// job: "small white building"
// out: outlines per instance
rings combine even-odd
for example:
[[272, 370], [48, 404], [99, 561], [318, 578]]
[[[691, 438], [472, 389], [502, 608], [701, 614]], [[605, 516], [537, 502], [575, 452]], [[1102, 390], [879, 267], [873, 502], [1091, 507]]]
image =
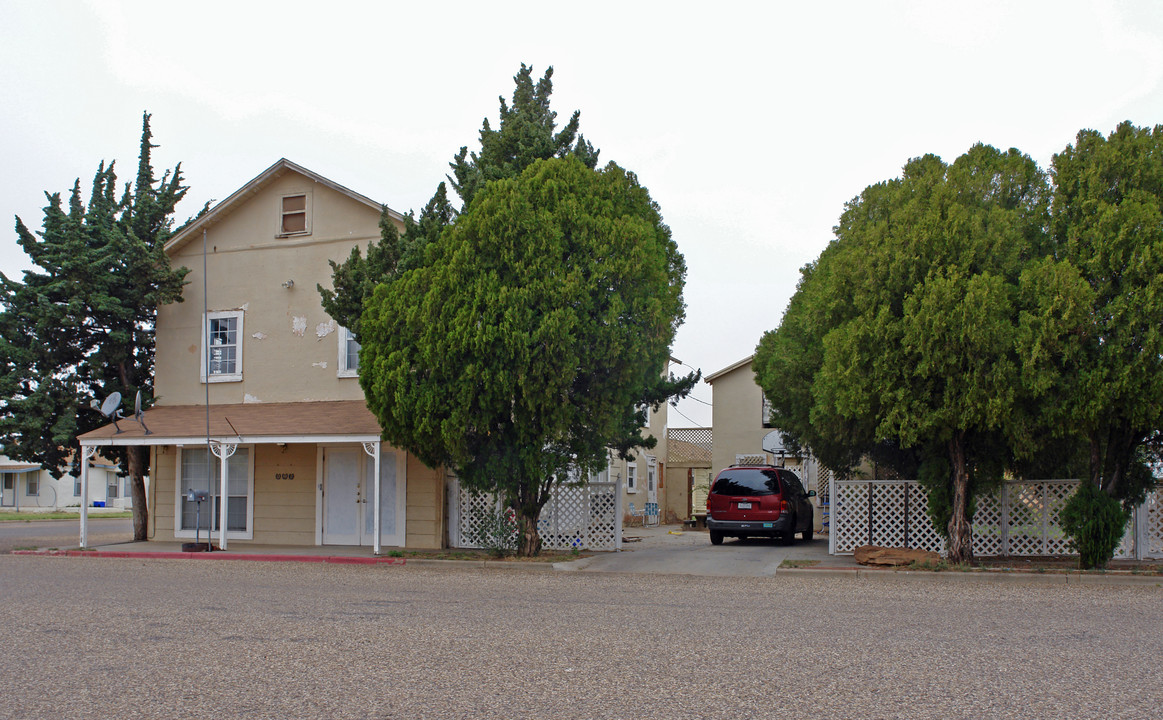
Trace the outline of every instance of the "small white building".
[[[0, 508], [13, 511], [43, 511], [62, 510], [81, 505], [81, 477], [67, 474], [58, 479], [52, 477], [49, 471], [35, 464], [12, 460], [0, 454]], [[103, 507], [127, 509], [132, 507], [130, 478], [119, 475], [119, 468], [113, 463], [95, 455], [89, 465], [89, 482], [88, 503], [89, 507]]]

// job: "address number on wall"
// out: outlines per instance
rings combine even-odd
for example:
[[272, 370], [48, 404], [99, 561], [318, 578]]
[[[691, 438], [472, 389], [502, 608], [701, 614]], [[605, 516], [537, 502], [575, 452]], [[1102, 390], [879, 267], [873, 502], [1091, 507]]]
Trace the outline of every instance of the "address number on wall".
[[295, 473], [275, 473], [275, 480], [293, 480], [295, 477]]

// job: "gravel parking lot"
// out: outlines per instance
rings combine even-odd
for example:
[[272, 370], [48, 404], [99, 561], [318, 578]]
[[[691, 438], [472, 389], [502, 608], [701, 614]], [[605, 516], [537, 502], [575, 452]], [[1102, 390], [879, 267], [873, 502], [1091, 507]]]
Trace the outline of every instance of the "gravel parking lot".
[[1163, 654], [1163, 590], [1153, 586], [1105, 587], [853, 580], [838, 578], [722, 578], [237, 562], [158, 561], [0, 556], [0, 626], [4, 641], [0, 672], [6, 690], [2, 718], [437, 718], [493, 716], [511, 718], [794, 718], [1155, 718], [1163, 701], [1158, 663]]

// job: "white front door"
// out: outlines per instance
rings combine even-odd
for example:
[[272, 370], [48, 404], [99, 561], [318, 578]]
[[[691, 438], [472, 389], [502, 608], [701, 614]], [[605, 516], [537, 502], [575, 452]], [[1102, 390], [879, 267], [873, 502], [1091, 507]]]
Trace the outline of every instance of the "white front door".
[[[374, 545], [375, 501], [374, 458], [366, 454], [361, 445], [338, 447], [324, 447], [323, 456], [322, 544]], [[381, 545], [404, 546], [404, 484], [397, 471], [397, 454], [392, 451], [381, 452]]]
[[362, 525], [361, 521], [364, 499], [361, 486], [362, 465], [360, 461], [364, 453], [359, 447], [324, 448], [323, 455], [323, 544], [361, 545]]

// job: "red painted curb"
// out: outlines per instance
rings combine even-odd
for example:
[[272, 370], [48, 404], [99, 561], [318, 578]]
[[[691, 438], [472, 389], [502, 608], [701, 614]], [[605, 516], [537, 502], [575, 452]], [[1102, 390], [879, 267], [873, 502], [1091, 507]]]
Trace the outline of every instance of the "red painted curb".
[[288, 562], [375, 565], [406, 565], [406, 559], [390, 557], [362, 557], [233, 553], [220, 551], [207, 553], [173, 552], [91, 551], [76, 550], [60, 551], [44, 551], [20, 550], [10, 553], [16, 555], [27, 555], [51, 557], [84, 557], [107, 558], [152, 559], [229, 560], [263, 562]]

